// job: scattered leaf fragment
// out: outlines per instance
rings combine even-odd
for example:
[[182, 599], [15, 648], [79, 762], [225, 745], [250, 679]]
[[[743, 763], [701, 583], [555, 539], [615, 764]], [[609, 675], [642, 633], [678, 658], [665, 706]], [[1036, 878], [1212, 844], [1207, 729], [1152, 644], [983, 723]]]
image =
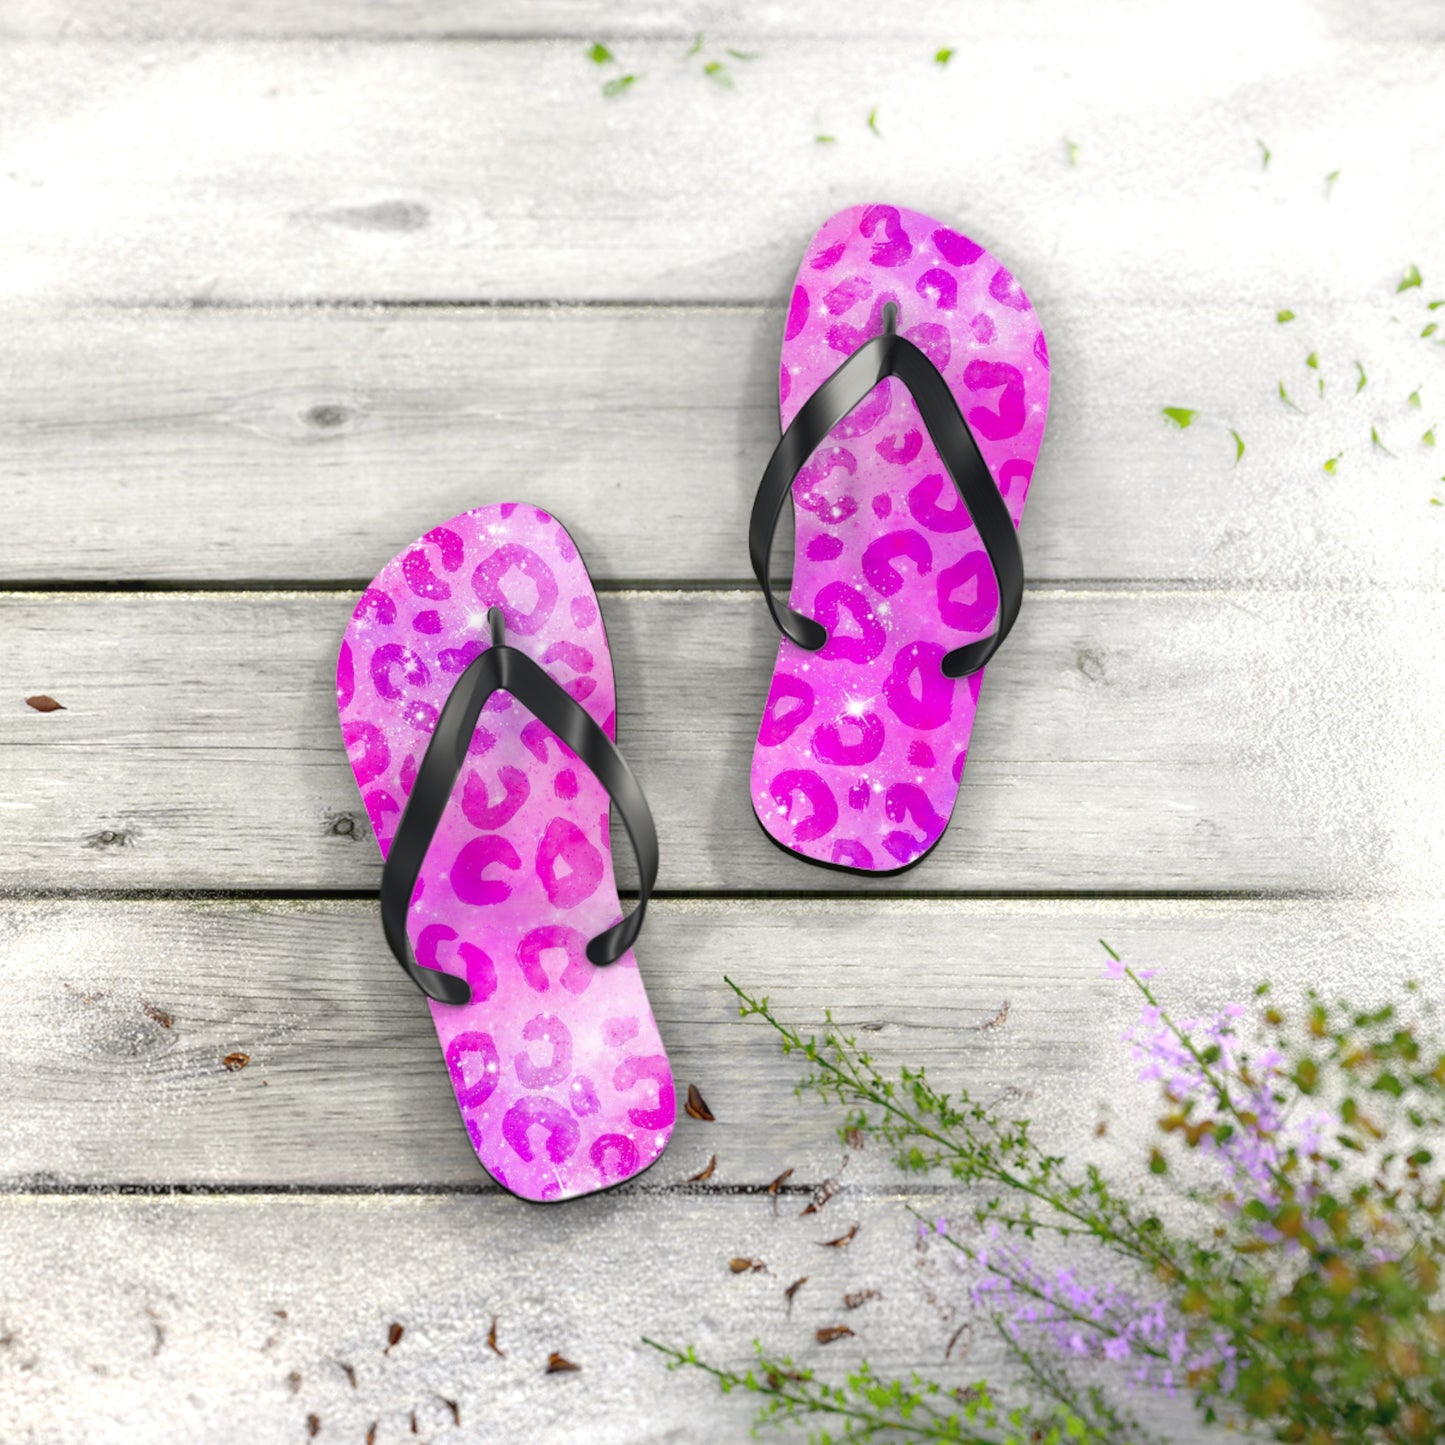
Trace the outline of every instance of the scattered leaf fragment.
[[1396, 294], [1412, 288], [1418, 288], [1422, 286], [1422, 277], [1417, 265], [1412, 263], [1405, 272], [1396, 289]]
[[1342, 456], [1341, 452], [1326, 461], [1323, 465], [1323, 469], [1327, 474], [1332, 475], [1336, 474], [1339, 462]]
[[582, 1367], [570, 1361], [558, 1352], [554, 1351], [549, 1354], [545, 1374], [576, 1372], [580, 1372]]
[[367, 1432], [365, 1439], [365, 1445], [375, 1445], [375, 1439], [379, 1421], [373, 1421]]
[[701, 51], [704, 41], [703, 33], [700, 30], [696, 35], [690, 47], [684, 54], [684, 58], [690, 58]]
[[1162, 414], [1181, 430], [1190, 426], [1198, 414], [1195, 410], [1179, 407], [1163, 407]]
[[818, 1186], [809, 1202], [800, 1213], [800, 1217], [816, 1214], [820, 1212], [834, 1196], [841, 1187], [840, 1179], [835, 1176], [826, 1179]]
[[499, 1346], [497, 1337], [498, 1329], [498, 1317], [494, 1315], [492, 1319], [486, 1342], [489, 1349], [499, 1357], [505, 1358], [505, 1353]]
[[614, 62], [615, 58], [612, 52], [602, 42], [595, 42], [588, 51], [588, 57], [594, 64], [601, 65]]
[[1407, 398], [1407, 404], [1417, 409], [1422, 408], [1421, 394], [1420, 396], [1421, 388], [1417, 387]]
[[788, 1307], [788, 1312], [790, 1313], [793, 1300], [797, 1293], [808, 1280], [809, 1276], [804, 1276], [799, 1278], [786, 1288], [784, 1292]]
[[388, 1334], [388, 1342], [383, 1352], [384, 1355], [389, 1355], [391, 1351], [401, 1340], [404, 1334], [404, 1326], [394, 1321], [389, 1327]]
[[867, 121], [867, 125], [870, 131], [876, 136], [881, 136], [881, 132], [877, 124], [878, 108], [874, 107], [869, 113]]
[[1365, 370], [1362, 364], [1357, 359], [1354, 363], [1358, 375], [1357, 384], [1355, 390], [1356, 394], [1363, 390], [1367, 384], [1368, 380]]
[[696, 1120], [714, 1122], [714, 1116], [707, 1105], [696, 1085], [690, 1083], [688, 1087], [685, 1111], [688, 1116]]
[[357, 1380], [355, 1368], [350, 1364], [338, 1360], [335, 1362], [347, 1378], [349, 1385], [353, 1390], [357, 1389]]
[[1099, 1138], [1106, 1136], [1108, 1129], [1107, 1122], [1101, 1119], [1096, 1125], [1094, 1129], [1094, 1137]]
[[30, 696], [24, 699], [28, 707], [38, 712], [47, 713], [66, 709], [53, 698], [42, 694]]
[[744, 1257], [732, 1257], [729, 1262], [730, 1272], [734, 1274], [766, 1272], [766, 1264], [759, 1259]]
[[1276, 315], [1276, 320], [1278, 324], [1287, 324], [1295, 319], [1295, 313], [1289, 309], [1280, 309]]
[[315, 1414], [310, 1414], [307, 1418], [308, 1437], [313, 1438], [320, 1434], [321, 1424], [320, 1417]]
[[1423, 434], [1421, 439], [1423, 444], [1430, 447], [1434, 447], [1436, 443], [1434, 428], [1432, 427]]
[[301, 1373], [298, 1371], [292, 1370], [287, 1377], [290, 1391], [293, 1394], [299, 1393], [303, 1380]]
[[1445, 298], [1427, 303], [1428, 309], [1433, 312], [1445, 306]]
[[729, 88], [734, 85], [733, 77], [726, 67], [722, 62], [714, 60], [706, 63], [703, 68], [704, 74], [716, 83]]
[[715, 1153], [704, 1168], [696, 1174], [688, 1178], [687, 1182], [703, 1182], [711, 1178], [715, 1171], [717, 1162]]
[[445, 1396], [437, 1396], [447, 1408], [453, 1417], [454, 1425], [460, 1427], [460, 1411], [458, 1402]]
[[419, 1433], [418, 1423], [416, 1413], [413, 1409], [410, 1413], [410, 1432], [414, 1435]]
[[726, 47], [724, 52], [735, 59], [744, 62], [750, 62], [760, 57], [758, 52], [746, 52], [730, 47]]
[[1288, 393], [1282, 380], [1278, 382], [1278, 395], [1283, 404], [1294, 411], [1302, 413], [1302, 409], [1292, 400]]
[[142, 1005], [143, 1014], [164, 1029], [171, 1030], [175, 1021], [173, 1015], [162, 1009], [143, 1000]]
[[1332, 195], [1332, 191], [1342, 172], [1339, 167], [1327, 174], [1325, 178], [1326, 194], [1328, 199]]
[[1395, 455], [1390, 450], [1381, 437], [1377, 426], [1372, 425], [1371, 430], [1371, 437], [1372, 445], [1391, 456]]
[[1305, 363], [1308, 368], [1318, 371], [1319, 367], [1319, 360], [1317, 352], [1311, 352], [1307, 357]]
[[1011, 1001], [1005, 1000], [995, 1015], [981, 1024], [974, 1027], [976, 1032], [991, 1032], [1000, 1028], [1007, 1022], [1010, 1013]]
[[238, 1072], [244, 1069], [250, 1063], [250, 1055], [242, 1051], [233, 1051], [222, 1059], [222, 1065], [228, 1072]]
[[1269, 148], [1262, 139], [1257, 139], [1257, 144], [1261, 153], [1262, 159], [1262, 170], [1267, 170], [1270, 163], [1272, 153]]
[[825, 1345], [847, 1337], [853, 1337], [855, 1332], [847, 1326], [827, 1326], [818, 1328], [815, 1336], [819, 1344]]
[[829, 145], [836, 144], [836, 136], [825, 134], [817, 134], [814, 138], [814, 143], [822, 145]]
[[767, 1187], [766, 1191], [769, 1196], [776, 1197], [781, 1187], [794, 1173], [794, 1169], [790, 1167], [774, 1179]]
[[602, 87], [603, 96], [609, 98], [615, 97], [623, 93], [636, 83], [638, 77], [634, 74], [629, 73], [614, 78], [606, 82]]
[[1066, 137], [1065, 142], [1066, 155], [1068, 164], [1072, 169], [1077, 166], [1080, 149], [1079, 145]]
[[821, 1247], [842, 1248], [850, 1244], [857, 1234], [859, 1229], [859, 1223], [854, 1223], [846, 1233], [834, 1239], [820, 1242]]
[[1246, 447], [1239, 433], [1235, 430], [1231, 429], [1230, 434], [1234, 441], [1236, 449], [1235, 465], [1237, 465], [1245, 453]]
[[866, 1288], [862, 1290], [845, 1294], [843, 1302], [845, 1307], [849, 1310], [855, 1310], [865, 1303], [870, 1300], [881, 1298], [880, 1292], [872, 1288]]
[[942, 47], [936, 51], [934, 58], [935, 62], [940, 66], [947, 66], [955, 53], [953, 47]]
[[1433, 335], [1438, 329], [1438, 323], [1434, 322], [1430, 322], [1421, 330], [1420, 335], [1421, 339], [1426, 339]]

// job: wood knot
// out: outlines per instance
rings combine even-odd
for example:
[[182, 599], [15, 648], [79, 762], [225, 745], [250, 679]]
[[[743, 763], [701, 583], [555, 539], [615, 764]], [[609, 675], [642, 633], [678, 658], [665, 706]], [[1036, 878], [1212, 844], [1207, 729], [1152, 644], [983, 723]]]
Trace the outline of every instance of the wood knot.
[[349, 811], [328, 815], [325, 827], [325, 835], [340, 837], [355, 840], [365, 836], [365, 829], [359, 816]]
[[331, 430], [344, 426], [352, 417], [352, 411], [343, 404], [334, 403], [319, 403], [309, 408], [304, 414], [304, 420], [311, 426], [324, 430]]
[[94, 849], [107, 848], [121, 848], [132, 846], [135, 841], [135, 834], [131, 829], [105, 829], [87, 836], [84, 840], [84, 846]]

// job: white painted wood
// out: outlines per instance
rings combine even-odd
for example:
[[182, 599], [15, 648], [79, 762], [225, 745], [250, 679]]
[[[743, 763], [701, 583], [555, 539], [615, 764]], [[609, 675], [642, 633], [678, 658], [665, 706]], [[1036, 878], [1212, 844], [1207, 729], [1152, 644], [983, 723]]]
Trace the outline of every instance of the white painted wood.
[[[750, 581], [745, 535], [752, 494], [778, 433], [774, 369], [782, 317], [775, 308], [630, 308], [101, 312], [34, 320], [14, 332], [0, 356], [0, 488], [9, 509], [0, 544], [0, 580], [362, 580], [422, 530], [480, 501], [517, 496], [565, 518], [598, 581]], [[1225, 299], [1182, 316], [1157, 306], [1132, 306], [1101, 325], [1089, 306], [1067, 304], [1052, 343], [1056, 359], [1049, 428], [1022, 532], [1031, 580], [1186, 579], [1233, 583], [1445, 582], [1445, 508], [1435, 508], [1419, 436], [1434, 415], [1408, 405], [1428, 344], [1389, 319], [1386, 305], [1347, 304], [1280, 328], [1271, 315]], [[1275, 381], [1287, 375], [1303, 402], [1308, 350], [1322, 354], [1329, 390], [1298, 416], [1279, 403]], [[1159, 408], [1178, 403], [1203, 412], [1186, 433], [1165, 422]], [[1219, 347], [1228, 335], [1254, 356], [1239, 373]], [[1445, 413], [1445, 381], [1423, 386], [1424, 401]], [[1363, 357], [1370, 384], [1356, 395], [1353, 356]], [[1375, 423], [1395, 457], [1368, 444]], [[1346, 456], [1333, 476], [1321, 464], [1344, 447]], [[1247, 441], [1237, 468], [1230, 425]]]
[[[834, 1199], [820, 1219], [799, 1220], [761, 1198], [650, 1199], [612, 1194], [551, 1209], [495, 1198], [0, 1199], [0, 1311], [8, 1341], [0, 1355], [0, 1434], [19, 1445], [121, 1445], [139, 1438], [227, 1445], [308, 1440], [308, 1416], [318, 1417], [317, 1439], [361, 1442], [374, 1422], [376, 1444], [513, 1439], [563, 1445], [730, 1445], [746, 1437], [751, 1404], [696, 1375], [669, 1376], [642, 1336], [695, 1345], [712, 1360], [746, 1367], [754, 1337], [837, 1378], [866, 1356], [878, 1370], [907, 1375], [917, 1368], [960, 1387], [996, 1370], [999, 1354], [981, 1321], [963, 1361], [942, 1358], [962, 1319], [968, 1280], [942, 1257], [919, 1254], [903, 1198]], [[856, 1220], [861, 1230], [847, 1250], [821, 1249], [818, 1243]], [[814, 1341], [817, 1328], [847, 1322], [856, 1336], [824, 1347]], [[769, 1272], [733, 1276], [726, 1265], [732, 1255], [763, 1259]], [[1190, 1445], [1205, 1439], [1184, 1408], [1172, 1438]], [[882, 1298], [847, 1312], [843, 1294], [881, 1285]], [[581, 1366], [580, 1374], [545, 1374], [551, 1351]], [[788, 1317], [782, 1290], [806, 1274]], [[503, 1359], [486, 1346], [494, 1317]], [[404, 1332], [387, 1354], [390, 1325]]]
[[[777, 644], [765, 611], [753, 593], [611, 593], [602, 599], [620, 685], [620, 742], [647, 790], [660, 827], [663, 889], [758, 889], [773, 892], [1354, 888], [1434, 891], [1438, 887], [1445, 788], [1438, 742], [1445, 598], [1424, 594], [1040, 590], [1028, 596], [1019, 626], [985, 682], [961, 797], [946, 838], [920, 869], [876, 884], [812, 866], [779, 852], [757, 827], [748, 798], [748, 763]], [[332, 697], [334, 660], [351, 594], [208, 594], [9, 595], [0, 605], [12, 702], [0, 717], [8, 877], [13, 886], [49, 888], [374, 888], [381, 870], [340, 744]], [[44, 691], [68, 710], [35, 714], [20, 699]]]
[[[86, 298], [116, 302], [335, 298], [781, 300], [807, 237], [832, 209], [864, 199], [894, 199], [959, 223], [1008, 261], [1050, 323], [1086, 305], [1095, 330], [1141, 304], [1188, 310], [1229, 296], [1268, 314], [1281, 305], [1370, 297], [1410, 263], [1437, 256], [1445, 203], [1435, 177], [1445, 111], [1439, 35], [1411, 4], [1381, 32], [1297, 0], [1263, 8], [1237, 0], [1185, 15], [1169, 0], [1122, 8], [1041, 5], [1021, 24], [1016, 9], [990, 9], [947, 68], [935, 65], [928, 42], [874, 38], [772, 41], [724, 88], [681, 59], [677, 41], [619, 45], [621, 64], [644, 79], [612, 100], [579, 41], [478, 44], [12, 42], [0, 54], [0, 297], [39, 308]], [[1244, 339], [1222, 334], [1214, 345], [1248, 361]], [[1331, 199], [1323, 177], [1342, 171]], [[1275, 158], [1262, 170], [1260, 138]]]
[[[695, 1082], [717, 1118], [708, 1124], [681, 1116], [670, 1152], [635, 1188], [650, 1196], [679, 1185], [717, 1156], [705, 1193], [761, 1186], [791, 1167], [790, 1188], [807, 1191], [840, 1167], [837, 1109], [793, 1096], [801, 1071], [760, 1021], [741, 1022], [723, 975], [772, 1000], [781, 1018], [814, 1029], [828, 1010], [889, 1068], [925, 1064], [937, 1080], [1036, 1120], [1046, 1139], [1071, 1153], [1088, 1144], [1100, 1118], [1114, 1128], [1103, 1162], [1123, 1167], [1133, 1126], [1152, 1117], [1153, 1093], [1136, 1084], [1120, 1033], [1139, 1010], [1127, 987], [1103, 979], [1101, 937], [1136, 963], [1158, 969], [1158, 988], [1182, 1016], [1244, 998], [1266, 977], [1284, 1000], [1306, 984], [1369, 1004], [1410, 978], [1432, 979], [1442, 919], [1440, 906], [1178, 901], [659, 901], [652, 907], [639, 955], [680, 1091]], [[0, 982], [7, 1004], [0, 1044], [0, 1186], [9, 1189], [129, 1185], [489, 1188], [461, 1128], [425, 1007], [384, 949], [374, 905], [358, 903], [65, 901], [8, 903], [0, 914]], [[852, 1155], [842, 1177], [851, 1185], [896, 1183], [890, 1161], [868, 1149]], [[232, 1073], [220, 1061], [240, 1050], [251, 1062]]]
[[[930, 55], [946, 42], [964, 50], [982, 34], [1006, 30], [1044, 45], [1057, 40], [1058, 5], [1011, 6], [1006, 0], [972, 0], [966, 8], [946, 0], [920, 0], [896, 9], [867, 0], [799, 0], [743, 5], [734, 0], [694, 0], [676, 5], [657, 0], [620, 6], [600, 0], [534, 0], [524, 7], [486, 0], [376, 0], [359, 5], [341, 0], [241, 0], [221, 8], [196, 0], [159, 0], [142, 8], [116, 0], [15, 0], [0, 18], [0, 36], [52, 39], [205, 39], [229, 36], [411, 39], [422, 35], [461, 40], [495, 37], [595, 39], [658, 37], [684, 40], [683, 53], [701, 32], [706, 52], [726, 53], [725, 45], [765, 38], [854, 36], [896, 40], [905, 36], [927, 42]], [[1365, 25], [1376, 38], [1438, 39], [1438, 14], [1430, 0], [1375, 0], [1363, 7], [1328, 0], [1313, 7], [1314, 18], [1343, 36]]]

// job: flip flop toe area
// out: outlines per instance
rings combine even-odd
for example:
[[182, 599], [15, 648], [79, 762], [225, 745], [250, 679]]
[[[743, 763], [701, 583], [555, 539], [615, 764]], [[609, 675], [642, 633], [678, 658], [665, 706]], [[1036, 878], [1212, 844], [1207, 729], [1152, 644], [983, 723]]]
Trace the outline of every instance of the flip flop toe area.
[[[881, 381], [814, 452], [793, 483], [796, 543], [790, 606], [823, 624], [829, 640], [815, 653], [782, 638], [755, 746], [751, 776], [753, 807], [765, 831], [784, 848], [817, 862], [863, 872], [893, 872], [917, 862], [942, 836], [957, 797], [982, 675], [949, 680], [939, 666], [945, 653], [994, 632], [999, 595], [987, 554], [905, 386], [892, 377]], [[782, 426], [851, 353], [884, 330], [885, 306], [896, 305], [896, 329], [926, 354], [949, 383], [1017, 527], [1046, 423], [1049, 373], [1044, 333], [1027, 298], [1007, 269], [978, 244], [920, 213], [876, 205], [842, 211], [826, 223], [808, 246], [789, 305], [779, 380]]]
[[[419, 964], [466, 977], [472, 997], [462, 1006], [429, 1003], [464, 1125], [480, 1162], [501, 1186], [529, 1200], [560, 1200], [611, 1186], [644, 1170], [665, 1148], [675, 1120], [675, 1099], [670, 1069], [632, 952], [601, 969], [587, 961], [585, 944], [621, 916], [609, 849], [609, 800], [605, 790], [555, 735], [507, 694], [498, 692], [484, 706], [460, 775], [413, 894], [407, 927]], [[344, 744], [384, 858], [441, 708], [462, 671], [488, 644], [487, 610], [502, 607], [509, 645], [528, 653], [615, 738], [615, 696], [610, 654], [594, 588], [566, 529], [546, 513], [514, 503], [468, 511], [428, 533], [384, 568], [356, 605], [338, 660], [337, 690]]]

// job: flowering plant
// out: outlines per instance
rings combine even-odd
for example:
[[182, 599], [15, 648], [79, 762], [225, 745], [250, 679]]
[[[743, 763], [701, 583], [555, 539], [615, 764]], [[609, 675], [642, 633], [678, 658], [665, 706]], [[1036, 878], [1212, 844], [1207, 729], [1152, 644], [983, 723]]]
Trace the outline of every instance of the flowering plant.
[[1445, 1440], [1445, 1298], [1441, 1277], [1445, 1183], [1433, 1149], [1445, 1122], [1445, 1052], [1420, 1036], [1433, 1011], [1412, 984], [1403, 1003], [1365, 1011], [1310, 995], [1286, 1009], [1261, 986], [1251, 1007], [1231, 1004], [1208, 1018], [1175, 1018], [1156, 997], [1150, 972], [1129, 967], [1109, 947], [1108, 975], [1139, 990], [1145, 1009], [1126, 1037], [1142, 1078], [1158, 1084], [1162, 1106], [1144, 1167], [1149, 1191], [1118, 1188], [1096, 1164], [1078, 1167], [1036, 1145], [1028, 1121], [1004, 1118], [968, 1095], [939, 1093], [921, 1068], [889, 1076], [829, 1019], [822, 1036], [804, 1036], [731, 981], [743, 1016], [762, 1017], [810, 1068], [799, 1088], [845, 1106], [844, 1139], [882, 1143], [908, 1174], [942, 1171], [982, 1192], [965, 1220], [920, 1219], [920, 1231], [967, 1265], [973, 1303], [1000, 1334], [1018, 1368], [1023, 1403], [1008, 1409], [983, 1381], [960, 1391], [926, 1379], [882, 1380], [865, 1366], [837, 1385], [760, 1350], [758, 1368], [740, 1373], [710, 1366], [689, 1350], [664, 1349], [672, 1366], [706, 1369], [725, 1387], [762, 1396], [758, 1424], [803, 1424], [816, 1445], [843, 1439], [925, 1439], [1004, 1445], [1057, 1441], [1124, 1442], [1148, 1438], [1121, 1402], [1126, 1389], [1190, 1397], [1205, 1422], [1227, 1422], [1250, 1436], [1293, 1442], [1419, 1442]]

